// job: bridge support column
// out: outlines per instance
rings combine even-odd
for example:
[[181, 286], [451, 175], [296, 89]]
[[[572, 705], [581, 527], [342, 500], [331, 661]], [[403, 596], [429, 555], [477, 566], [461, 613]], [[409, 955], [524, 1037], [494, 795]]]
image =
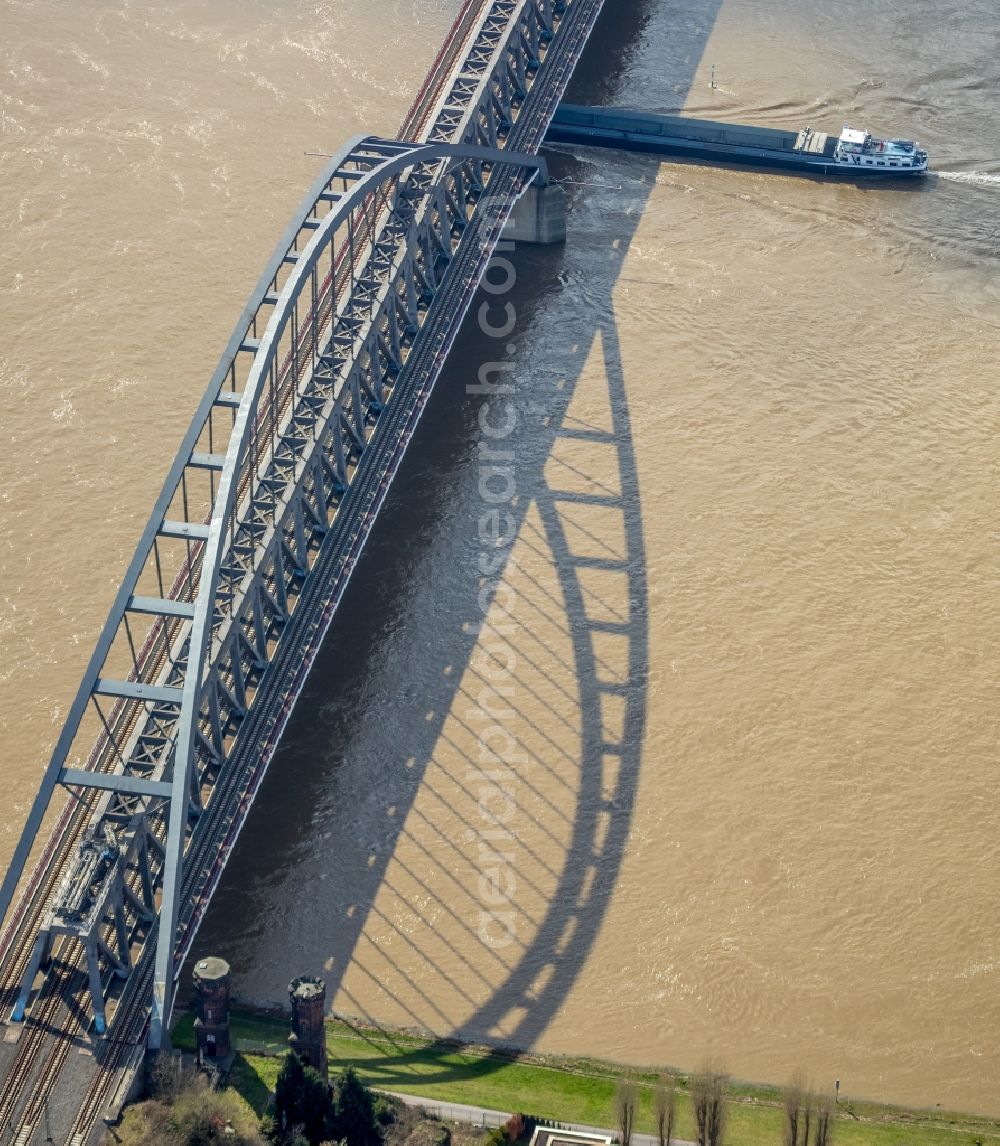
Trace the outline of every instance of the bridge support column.
[[310, 976], [295, 978], [289, 986], [289, 992], [292, 1008], [292, 1033], [289, 1037], [289, 1045], [307, 1064], [315, 1068], [325, 1081], [328, 1077], [328, 1066], [325, 1042], [325, 1006], [326, 988], [323, 979]]
[[196, 994], [197, 1017], [194, 1023], [198, 1050], [202, 1057], [225, 1058], [230, 1052], [229, 1004], [230, 970], [229, 964], [221, 958], [211, 957], [197, 962], [193, 974], [193, 981]]
[[566, 209], [565, 192], [561, 186], [553, 182], [540, 183], [535, 179], [517, 202], [503, 233], [503, 239], [539, 245], [549, 245], [564, 242], [566, 238]]

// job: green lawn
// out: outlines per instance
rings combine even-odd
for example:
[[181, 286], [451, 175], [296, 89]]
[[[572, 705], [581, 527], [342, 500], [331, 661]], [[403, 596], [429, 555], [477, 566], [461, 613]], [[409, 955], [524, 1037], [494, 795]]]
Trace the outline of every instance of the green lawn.
[[[510, 1055], [332, 1020], [327, 1023], [327, 1044], [331, 1072], [351, 1064], [370, 1086], [426, 1096], [431, 1099], [515, 1111], [564, 1122], [576, 1122], [614, 1128], [614, 1091], [626, 1068], [595, 1060]], [[834, 1134], [835, 1146], [973, 1146], [977, 1143], [1000, 1143], [999, 1120], [933, 1111], [914, 1111], [874, 1104], [845, 1102], [838, 1108]], [[231, 1023], [232, 1036], [240, 1052], [232, 1082], [259, 1111], [274, 1086], [289, 1028], [287, 1019], [235, 1011]], [[781, 1092], [773, 1087], [734, 1083], [730, 1089], [726, 1146], [782, 1146]], [[642, 1090], [638, 1130], [652, 1131], [650, 1103], [654, 1072], [632, 1072]], [[681, 1090], [679, 1137], [692, 1139], [694, 1132], [686, 1091]], [[193, 1026], [187, 1017], [174, 1028], [174, 1045], [193, 1048]]]

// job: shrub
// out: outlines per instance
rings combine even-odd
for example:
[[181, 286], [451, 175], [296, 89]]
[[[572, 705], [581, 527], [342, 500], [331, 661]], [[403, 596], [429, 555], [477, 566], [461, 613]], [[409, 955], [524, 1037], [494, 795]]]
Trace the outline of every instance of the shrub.
[[155, 1100], [131, 1105], [125, 1110], [122, 1122], [117, 1132], [121, 1146], [175, 1146], [176, 1140], [167, 1126], [168, 1108], [163, 1104]]
[[388, 1127], [397, 1121], [400, 1104], [399, 1100], [384, 1094], [373, 1094], [373, 1104], [375, 1119], [381, 1127]]
[[333, 1132], [329, 1137], [345, 1141], [348, 1146], [381, 1146], [382, 1138], [381, 1130], [377, 1120], [372, 1092], [361, 1082], [353, 1068], [348, 1067], [342, 1074], [337, 1087], [337, 1093], [332, 1125]]
[[433, 1118], [421, 1112], [421, 1116], [417, 1117], [405, 1138], [405, 1146], [451, 1146], [452, 1136], [448, 1126]]
[[212, 1146], [226, 1142], [232, 1146], [265, 1146], [255, 1114], [242, 1097], [233, 1090], [214, 1091], [203, 1076], [188, 1071], [177, 1085], [172, 1103], [154, 1100], [128, 1107], [119, 1134], [119, 1139], [123, 1146]]
[[275, 1121], [279, 1134], [297, 1130], [313, 1146], [318, 1146], [324, 1139], [338, 1137], [332, 1130], [335, 1114], [328, 1086], [314, 1068], [305, 1066], [295, 1052], [288, 1052], [276, 1081], [275, 1096]]
[[505, 1124], [503, 1128], [510, 1143], [515, 1143], [525, 1134], [525, 1120], [523, 1115], [516, 1111]]
[[233, 1090], [214, 1091], [204, 1078], [199, 1078], [198, 1084], [186, 1087], [178, 1095], [170, 1109], [169, 1126], [183, 1146], [211, 1146], [215, 1143], [231, 1143], [235, 1146], [263, 1146], [264, 1140], [260, 1133], [258, 1120], [249, 1105]]

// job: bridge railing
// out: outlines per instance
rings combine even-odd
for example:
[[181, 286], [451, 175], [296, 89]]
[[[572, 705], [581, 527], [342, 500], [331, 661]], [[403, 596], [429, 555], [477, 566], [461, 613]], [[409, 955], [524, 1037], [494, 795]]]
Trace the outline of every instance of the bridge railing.
[[[7, 914], [25, 864], [57, 785], [64, 783], [77, 795], [66, 802], [5, 932], [2, 951], [11, 952], [16, 931], [38, 919], [39, 904], [51, 887], [58, 853], [66, 857], [91, 816], [108, 813], [127, 823], [142, 794], [83, 790], [75, 773], [87, 772], [90, 785], [94, 774], [131, 771], [153, 780], [163, 773], [164, 762], [158, 753], [134, 751], [139, 732], [150, 716], [162, 726], [151, 733], [154, 740], [170, 725], [170, 705], [156, 710], [163, 697], [153, 691], [182, 662], [203, 545], [216, 491], [218, 458], [215, 442], [228, 440], [235, 417], [238, 387], [248, 371], [254, 343], [274, 305], [295, 253], [306, 245], [318, 221], [345, 190], [345, 182], [334, 178], [353, 144], [348, 144], [307, 194], [300, 213], [286, 231], [249, 300], [214, 373], [152, 511], [69, 712], [0, 891], [0, 918]], [[24, 964], [16, 952], [2, 979], [7, 992]], [[83, 762], [67, 774], [66, 766], [74, 761]]]
[[[54, 760], [49, 778], [85, 792], [76, 814], [82, 823], [96, 814], [123, 827], [132, 883], [164, 880], [156, 984], [163, 1005], [154, 1008], [154, 1024], [169, 1008], [184, 857], [205, 807], [204, 797], [221, 773], [317, 551], [341, 500], [347, 494], [433, 295], [485, 180], [484, 163], [538, 167], [532, 158], [462, 148], [463, 160], [441, 173], [442, 155], [454, 159], [455, 147], [364, 140], [342, 156], [299, 231], [309, 237], [286, 248], [261, 301], [271, 311], [265, 326], [257, 308], [229, 359], [216, 399], [227, 421], [210, 409], [134, 583], [154, 575], [157, 597], [129, 596], [104, 660], [92, 665], [90, 700], [105, 731], [96, 771], [66, 767], [65, 758]], [[153, 864], [140, 867], [136, 845], [150, 833], [164, 845]], [[109, 676], [123, 634], [132, 664]], [[134, 614], [155, 617], [141, 646], [135, 637]], [[23, 980], [25, 996], [45, 950], [37, 947]], [[176, 542], [181, 555], [170, 568], [162, 539]], [[110, 721], [99, 707], [102, 695], [117, 698]], [[198, 497], [187, 468], [204, 478]], [[99, 1029], [103, 1029], [102, 999], [94, 999]], [[239, 355], [251, 360], [244, 373]]]
[[[157, 943], [152, 1042], [157, 1043], [168, 1017], [178, 960], [192, 933], [190, 919], [177, 931], [184, 887], [210, 889], [218, 865], [194, 854], [199, 838], [209, 841], [215, 791], [270, 665], [325, 537], [365, 474], [361, 461], [376, 435], [392, 433], [383, 416], [455, 251], [487, 184], [509, 208], [537, 160], [503, 152], [568, 6], [556, 0], [493, 0], [459, 14], [466, 51], [445, 82], [431, 82], [415, 104], [431, 146], [368, 139], [355, 141], [335, 158], [315, 185], [262, 276], [224, 352], [148, 522], [65, 724], [0, 894], [0, 917], [7, 913], [35, 835], [57, 785], [75, 793], [39, 866], [5, 933], [19, 952], [7, 965], [20, 972], [47, 891], [46, 874], [72, 862], [72, 851], [89, 819], [117, 824], [130, 840], [155, 840], [153, 861], [140, 868], [137, 844], [128, 851], [131, 883], [162, 878], [163, 908]], [[185, 884], [185, 855], [206, 878]], [[462, 295], [463, 314], [474, 280]]]

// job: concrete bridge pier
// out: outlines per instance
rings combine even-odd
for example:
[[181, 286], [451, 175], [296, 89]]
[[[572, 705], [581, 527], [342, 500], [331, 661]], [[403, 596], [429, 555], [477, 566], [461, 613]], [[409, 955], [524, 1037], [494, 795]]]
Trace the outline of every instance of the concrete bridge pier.
[[517, 202], [503, 232], [503, 239], [539, 245], [549, 245], [564, 242], [566, 238], [566, 199], [564, 190], [559, 184], [552, 181], [540, 182], [537, 175]]

